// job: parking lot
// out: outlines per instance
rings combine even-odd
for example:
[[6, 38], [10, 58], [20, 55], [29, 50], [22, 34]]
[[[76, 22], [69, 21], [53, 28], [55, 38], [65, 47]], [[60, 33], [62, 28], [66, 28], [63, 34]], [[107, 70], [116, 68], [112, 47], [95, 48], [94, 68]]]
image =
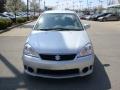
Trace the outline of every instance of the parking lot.
[[87, 31], [93, 43], [95, 54], [96, 54], [95, 61], [94, 73], [90, 76], [82, 78], [77, 77], [79, 78], [63, 79], [48, 79], [35, 77], [31, 77], [24, 74], [23, 70], [22, 59], [21, 60], [23, 47], [27, 36], [31, 31], [32, 25], [36, 22], [32, 22], [12, 29], [12, 30], [2, 33], [0, 33], [0, 90], [120, 90], [120, 73], [119, 69], [120, 65], [120, 21], [103, 22], [87, 21], [82, 21], [83, 23], [87, 23], [91, 25], [91, 29]]

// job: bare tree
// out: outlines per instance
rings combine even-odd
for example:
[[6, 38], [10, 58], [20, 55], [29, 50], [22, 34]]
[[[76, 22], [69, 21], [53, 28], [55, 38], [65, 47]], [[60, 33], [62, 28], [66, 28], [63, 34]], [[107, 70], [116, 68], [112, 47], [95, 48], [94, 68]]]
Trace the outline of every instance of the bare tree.
[[22, 11], [26, 10], [26, 6], [24, 2], [20, 0], [7, 0], [6, 5], [6, 10], [9, 11], [15, 12], [16, 11]]
[[36, 0], [32, 0], [30, 3], [30, 10], [34, 12], [34, 16], [35, 16], [35, 12], [37, 12], [38, 11], [39, 13], [39, 4]]
[[0, 0], [0, 12], [4, 12], [5, 10], [5, 6], [6, 0]]

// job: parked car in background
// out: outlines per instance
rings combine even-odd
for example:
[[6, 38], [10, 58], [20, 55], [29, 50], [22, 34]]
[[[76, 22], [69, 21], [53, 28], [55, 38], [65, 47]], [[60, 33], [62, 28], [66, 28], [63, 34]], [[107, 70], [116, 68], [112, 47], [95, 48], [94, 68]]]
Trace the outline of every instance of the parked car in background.
[[24, 15], [26, 13], [22, 12], [17, 12], [17, 14], [16, 12], [17, 16], [24, 17], [28, 17]]
[[109, 14], [105, 16], [99, 17], [98, 20], [101, 21], [111, 21], [120, 20], [120, 16], [116, 14], [111, 14], [113, 13]]
[[82, 15], [81, 14], [80, 19], [86, 20], [87, 15]]
[[86, 20], [91, 20], [94, 14], [92, 14], [87, 16], [86, 15]]
[[84, 18], [87, 20], [91, 19], [90, 18], [90, 15], [88, 15]]
[[[15, 21], [15, 15], [12, 13], [8, 12], [4, 12], [3, 15], [10, 18], [14, 23]], [[16, 18], [19, 18], [21, 16], [17, 16], [16, 14]]]
[[79, 18], [85, 20], [90, 20], [91, 16], [92, 15], [83, 15]]
[[0, 17], [8, 18], [10, 18], [5, 15], [2, 14], [4, 13], [0, 13]]
[[91, 20], [97, 21], [99, 17], [105, 16], [111, 13], [102, 13], [100, 14], [96, 14], [91, 17]]
[[90, 18], [90, 20], [94, 20], [95, 17], [98, 17], [96, 16], [100, 14], [95, 14], [97, 13], [93, 14]]
[[42, 77], [51, 78], [67, 78], [81, 76], [85, 76], [90, 74], [93, 72], [94, 62], [94, 53], [92, 45], [92, 43], [89, 38], [86, 31], [89, 27], [90, 26], [86, 24], [84, 25], [83, 26], [78, 16], [75, 12], [71, 11], [57, 10], [58, 11], [52, 10], [54, 11], [47, 11], [42, 14], [41, 15], [37, 21], [33, 29], [33, 30], [26, 41], [23, 52], [23, 59], [24, 69], [25, 73], [29, 74], [29, 75]]

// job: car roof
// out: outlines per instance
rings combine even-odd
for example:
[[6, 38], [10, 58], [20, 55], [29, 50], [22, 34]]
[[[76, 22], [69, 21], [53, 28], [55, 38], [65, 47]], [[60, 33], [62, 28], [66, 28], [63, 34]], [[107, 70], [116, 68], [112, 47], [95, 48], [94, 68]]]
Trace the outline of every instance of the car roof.
[[75, 14], [75, 12], [74, 11], [66, 10], [49, 10], [51, 11], [46, 11], [43, 13], [71, 13]]

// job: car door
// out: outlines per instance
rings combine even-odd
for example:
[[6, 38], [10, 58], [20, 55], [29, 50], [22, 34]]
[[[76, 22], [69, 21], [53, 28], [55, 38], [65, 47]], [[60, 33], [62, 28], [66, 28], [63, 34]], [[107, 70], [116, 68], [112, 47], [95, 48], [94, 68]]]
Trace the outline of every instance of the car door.
[[109, 18], [109, 20], [117, 20], [118, 19], [117, 15], [113, 14], [111, 14]]

